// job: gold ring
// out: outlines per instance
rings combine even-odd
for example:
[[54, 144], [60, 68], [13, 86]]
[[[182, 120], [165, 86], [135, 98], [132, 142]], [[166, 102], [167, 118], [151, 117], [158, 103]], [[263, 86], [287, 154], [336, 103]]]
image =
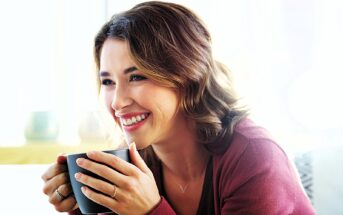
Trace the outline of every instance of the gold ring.
[[55, 190], [55, 191], [59, 200], [60, 201], [64, 200], [66, 197], [62, 194], [60, 193], [58, 189], [59, 187]]
[[112, 198], [116, 198], [115, 197], [117, 193], [117, 186], [113, 185], [114, 190], [112, 195], [111, 196]]

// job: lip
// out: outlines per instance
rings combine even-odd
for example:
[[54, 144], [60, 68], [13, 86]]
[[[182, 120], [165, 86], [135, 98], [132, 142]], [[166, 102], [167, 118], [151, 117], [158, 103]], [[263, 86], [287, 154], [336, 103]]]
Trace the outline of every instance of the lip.
[[[146, 113], [146, 112], [144, 113], [130, 113], [121, 115], [117, 114], [116, 115], [120, 120], [122, 128], [126, 131], [129, 132], [136, 130], [142, 126], [146, 121], [150, 115], [150, 113]], [[130, 119], [135, 116], [141, 115], [143, 114], [145, 115], [145, 119], [134, 124], [130, 125], [125, 125], [123, 124], [121, 119], [126, 119], [124, 120]]]

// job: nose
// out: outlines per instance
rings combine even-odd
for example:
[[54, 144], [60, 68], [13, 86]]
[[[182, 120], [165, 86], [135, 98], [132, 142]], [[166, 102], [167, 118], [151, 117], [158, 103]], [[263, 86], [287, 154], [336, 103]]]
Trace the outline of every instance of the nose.
[[113, 109], [116, 111], [118, 111], [126, 107], [131, 105], [133, 102], [133, 100], [130, 95], [129, 91], [127, 87], [120, 87], [118, 84], [114, 93], [111, 105], [112, 109]]

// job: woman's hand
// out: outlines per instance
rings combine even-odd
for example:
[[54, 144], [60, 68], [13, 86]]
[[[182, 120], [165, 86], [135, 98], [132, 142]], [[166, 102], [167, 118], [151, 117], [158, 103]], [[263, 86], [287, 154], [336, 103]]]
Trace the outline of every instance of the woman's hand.
[[85, 186], [82, 188], [82, 192], [90, 199], [106, 207], [119, 214], [147, 214], [152, 208], [158, 204], [161, 198], [153, 175], [137, 151], [135, 143], [132, 143], [129, 148], [130, 152], [131, 164], [113, 155], [99, 151], [94, 151], [87, 153], [88, 157], [96, 162], [82, 158], [77, 160], [77, 164], [81, 167], [90, 171], [108, 180], [109, 182], [91, 177], [81, 173], [77, 173], [75, 176], [76, 180], [100, 192], [96, 192]]
[[56, 210], [60, 212], [69, 212], [75, 210], [78, 206], [75, 199], [72, 195], [72, 191], [69, 180], [67, 171], [66, 162], [66, 157], [61, 155], [57, 157], [57, 162], [50, 167], [42, 176], [45, 183], [43, 188], [43, 192], [49, 197], [49, 202], [54, 205]]

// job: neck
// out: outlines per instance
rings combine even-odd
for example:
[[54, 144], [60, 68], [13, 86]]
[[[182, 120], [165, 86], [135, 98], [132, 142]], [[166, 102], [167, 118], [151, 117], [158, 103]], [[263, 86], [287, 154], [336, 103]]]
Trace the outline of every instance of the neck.
[[189, 121], [186, 120], [186, 118], [182, 118], [179, 122], [177, 127], [173, 129], [169, 137], [159, 142], [152, 145], [156, 154], [162, 162], [163, 172], [172, 175], [182, 181], [188, 182], [200, 177], [203, 173], [207, 165], [207, 162], [210, 156], [209, 152], [204, 148], [204, 146], [197, 141], [197, 136], [195, 130], [195, 125]]
[[187, 182], [192, 181], [198, 178], [203, 176], [210, 156], [209, 152], [199, 143], [193, 140], [196, 139], [190, 136], [180, 135], [183, 139], [176, 142], [178, 140], [173, 139], [173, 143], [169, 144], [162, 144], [154, 145], [153, 147], [156, 154], [162, 162], [163, 171], [173, 175], [178, 178], [182, 181]]

